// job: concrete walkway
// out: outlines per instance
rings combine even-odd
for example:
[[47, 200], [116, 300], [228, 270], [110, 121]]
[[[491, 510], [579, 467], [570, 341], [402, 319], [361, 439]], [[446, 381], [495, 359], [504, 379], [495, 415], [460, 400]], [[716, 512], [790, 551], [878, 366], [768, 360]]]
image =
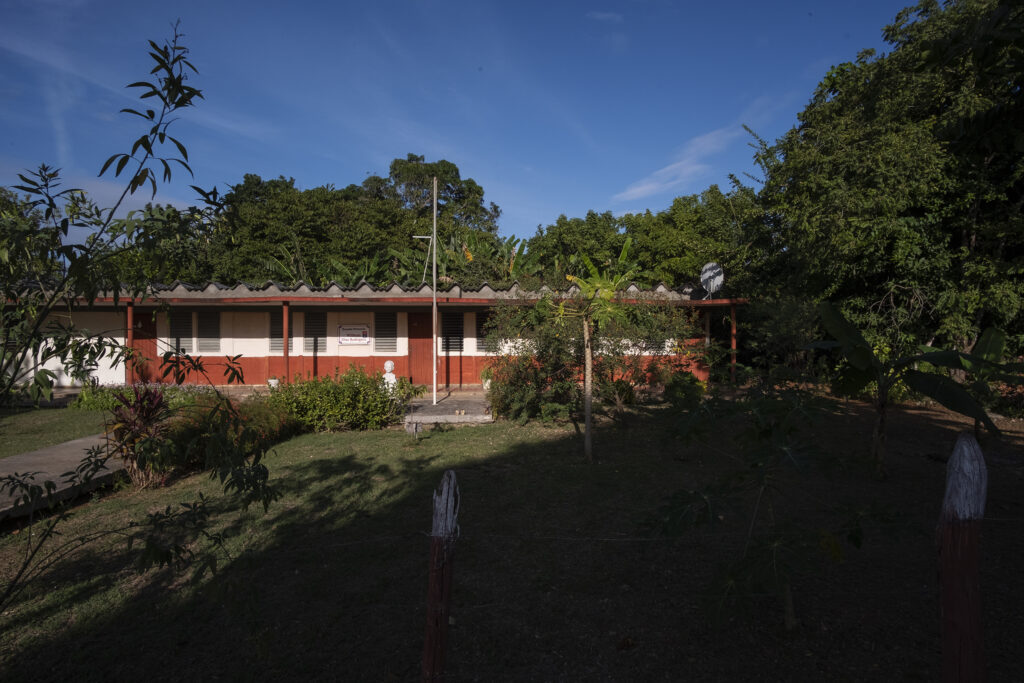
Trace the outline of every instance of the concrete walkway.
[[[111, 481], [115, 472], [124, 468], [121, 462], [111, 459], [107, 464], [107, 469], [96, 476], [84, 490], [72, 491], [64, 483], [64, 474], [75, 471], [89, 448], [106, 443], [104, 435], [99, 434], [0, 459], [0, 478], [15, 474], [36, 473], [33, 482], [40, 485], [49, 480], [58, 485], [54, 496], [58, 499], [64, 499], [86, 492]], [[10, 517], [27, 515], [30, 511], [16, 504], [16, 497], [5, 491], [0, 494], [0, 520]]]
[[486, 423], [493, 422], [485, 391], [445, 391], [438, 391], [437, 404], [433, 404], [433, 393], [428, 391], [426, 395], [413, 400], [410, 404], [405, 420], [405, 425], [444, 423]]
[[[99, 434], [0, 459], [0, 478], [15, 474], [36, 473], [34, 483], [41, 485], [49, 480], [57, 484], [56, 498], [62, 500], [89, 491], [111, 481], [115, 473], [123, 469], [123, 463], [113, 459], [107, 463], [107, 470], [96, 476], [84, 490], [72, 491], [64, 484], [65, 474], [75, 470], [90, 447], [103, 444], [105, 440], [103, 434]], [[405, 418], [407, 429], [418, 431], [423, 426], [437, 423], [456, 424], [477, 424], [494, 422], [484, 391], [445, 391], [439, 391], [437, 405], [433, 403], [432, 392], [412, 401]], [[16, 505], [16, 497], [6, 492], [0, 494], [0, 520], [27, 515], [29, 510]]]

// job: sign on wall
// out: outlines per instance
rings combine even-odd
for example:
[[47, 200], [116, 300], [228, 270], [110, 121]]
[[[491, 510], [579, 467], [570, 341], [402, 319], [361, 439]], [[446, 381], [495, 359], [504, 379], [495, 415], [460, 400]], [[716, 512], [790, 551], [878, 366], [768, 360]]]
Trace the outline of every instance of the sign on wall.
[[370, 344], [369, 325], [338, 325], [338, 331], [339, 339], [338, 343], [341, 345], [366, 345]]

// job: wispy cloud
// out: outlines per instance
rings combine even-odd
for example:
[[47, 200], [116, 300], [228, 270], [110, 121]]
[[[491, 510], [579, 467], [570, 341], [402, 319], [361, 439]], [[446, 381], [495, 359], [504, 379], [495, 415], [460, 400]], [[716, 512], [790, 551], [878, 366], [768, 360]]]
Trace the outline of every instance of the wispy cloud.
[[[103, 78], [102, 71], [69, 54], [57, 45], [36, 40], [29, 40], [10, 31], [0, 29], [0, 48], [48, 67], [60, 74], [59, 85], [53, 85], [48, 79], [42, 86], [47, 94], [48, 114], [52, 120], [58, 149], [61, 149], [61, 131], [57, 121], [58, 109], [65, 109], [69, 107], [67, 95], [70, 88], [85, 83], [109, 93], [126, 103], [136, 101], [136, 90], [112, 84], [113, 78]], [[252, 139], [263, 140], [275, 134], [276, 130], [272, 125], [237, 113], [214, 109], [207, 105], [188, 113], [188, 118], [196, 124], [218, 132], [228, 132]], [[55, 98], [48, 97], [55, 88], [59, 88]], [[55, 103], [63, 101], [62, 105]]]
[[59, 78], [56, 82], [48, 81], [42, 86], [45, 103], [46, 115], [49, 122], [57, 155], [57, 164], [63, 168], [73, 164], [73, 156], [66, 118], [66, 113], [69, 108], [68, 90], [70, 85], [65, 78]]
[[624, 20], [623, 15], [614, 12], [592, 11], [586, 14], [587, 18], [598, 22], [612, 24], [621, 24]]
[[675, 189], [699, 178], [710, 171], [713, 167], [707, 162], [708, 158], [725, 149], [745, 133], [741, 125], [737, 124], [717, 129], [689, 140], [675, 162], [657, 170], [640, 180], [633, 183], [623, 191], [613, 196], [614, 201], [631, 201], [648, 197]]

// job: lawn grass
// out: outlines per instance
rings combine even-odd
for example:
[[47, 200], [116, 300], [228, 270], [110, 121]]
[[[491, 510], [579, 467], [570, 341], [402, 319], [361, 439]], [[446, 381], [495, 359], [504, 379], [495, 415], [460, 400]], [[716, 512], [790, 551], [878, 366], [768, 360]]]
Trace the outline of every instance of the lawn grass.
[[[449, 680], [882, 680], [939, 678], [934, 528], [944, 483], [943, 456], [965, 423], [941, 411], [894, 411], [891, 423], [892, 478], [876, 483], [865, 460], [871, 412], [860, 404], [836, 405], [809, 432], [836, 466], [826, 475], [802, 469], [780, 481], [774, 512], [781, 519], [826, 520], [832, 508], [847, 504], [886, 511], [874, 526], [866, 522], [864, 546], [827, 561], [815, 533], [795, 538], [787, 558], [800, 627], [785, 631], [779, 597], [767, 586], [752, 586], [720, 613], [710, 608], [720, 600], [724, 566], [741, 556], [748, 531], [747, 506], [723, 509], [717, 526], [669, 538], [648, 525], [668, 496], [681, 488], [699, 488], [736, 468], [742, 422], [719, 421], [694, 444], [678, 439], [668, 411], [650, 411], [625, 427], [601, 426], [595, 440], [596, 463], [586, 463], [572, 426], [498, 424], [427, 432], [420, 441], [400, 431], [306, 435], [279, 445], [267, 461], [282, 497], [267, 510], [234, 510], [219, 494], [218, 484], [199, 474], [154, 491], [113, 493], [80, 506], [64, 528], [65, 537], [118, 526], [201, 493], [213, 497], [214, 529], [224, 534], [228, 551], [216, 575], [191, 586], [185, 575], [166, 569], [137, 575], [124, 542], [114, 537], [87, 546], [34, 581], [16, 604], [0, 615], [0, 680], [408, 680], [417, 678], [424, 623], [432, 492], [448, 467], [456, 471], [462, 496], [455, 560], [449, 655]], [[1015, 651], [1024, 627], [1020, 609], [1024, 588], [1011, 579], [1023, 555], [1021, 525], [995, 522], [986, 526], [983, 579], [992, 680], [1021, 680], [1024, 669]], [[990, 475], [989, 507], [999, 519], [1024, 518], [1019, 467], [1009, 466]], [[26, 536], [10, 526], [0, 543], [0, 574], [9, 574]], [[1022, 443], [1019, 425], [1009, 438]]]
[[0, 409], [0, 458], [3, 458], [71, 440], [103, 432], [104, 412], [63, 408], [19, 408], [15, 409]]

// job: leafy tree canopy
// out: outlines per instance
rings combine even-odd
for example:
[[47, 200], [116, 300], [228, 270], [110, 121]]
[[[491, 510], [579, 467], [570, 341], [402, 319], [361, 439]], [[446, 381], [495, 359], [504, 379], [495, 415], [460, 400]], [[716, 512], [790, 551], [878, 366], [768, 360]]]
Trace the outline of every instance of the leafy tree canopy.
[[623, 217], [627, 233], [637, 246], [635, 254], [643, 273], [642, 279], [648, 284], [664, 283], [671, 287], [697, 282], [703, 264], [713, 261], [723, 265], [731, 291], [746, 293], [753, 289], [750, 275], [760, 259], [756, 238], [763, 224], [763, 214], [754, 191], [735, 180], [731, 191], [724, 193], [715, 184], [700, 194], [677, 197], [669, 209], [658, 213], [630, 214]]
[[885, 55], [862, 52], [855, 61], [833, 67], [819, 85], [796, 126], [773, 146], [764, 146], [758, 156], [768, 176], [761, 195], [772, 218], [771, 230], [778, 239], [772, 265], [788, 286], [819, 299], [843, 300], [850, 318], [900, 350], [938, 339], [970, 351], [983, 327], [1011, 325], [1018, 317], [1024, 296], [1021, 256], [1024, 252], [1024, 180], [1021, 88], [1024, 6], [993, 0], [962, 0], [942, 4], [927, 0], [901, 12], [883, 34], [893, 49]]
[[[439, 243], [488, 243], [482, 254], [501, 250], [496, 233], [500, 209], [494, 204], [484, 204], [484, 189], [471, 179], [462, 179], [458, 167], [449, 161], [425, 162], [424, 157], [410, 154], [404, 159], [394, 159], [387, 177], [370, 176], [360, 185], [352, 184], [340, 190], [330, 185], [303, 190], [296, 187], [294, 179], [282, 177], [267, 180], [250, 173], [215, 202], [212, 216], [194, 209], [179, 214], [168, 207], [167, 213], [180, 224], [179, 242], [191, 244], [193, 260], [165, 259], [164, 249], [173, 252], [178, 243], [172, 240], [152, 253], [139, 255], [128, 267], [165, 280], [219, 280], [224, 282], [303, 281], [320, 286], [332, 280], [352, 286], [363, 279], [374, 284], [421, 281], [427, 245], [414, 241], [413, 235], [430, 233], [432, 222], [432, 179], [438, 177]], [[206, 224], [200, 228], [192, 219], [201, 218]]]

